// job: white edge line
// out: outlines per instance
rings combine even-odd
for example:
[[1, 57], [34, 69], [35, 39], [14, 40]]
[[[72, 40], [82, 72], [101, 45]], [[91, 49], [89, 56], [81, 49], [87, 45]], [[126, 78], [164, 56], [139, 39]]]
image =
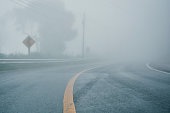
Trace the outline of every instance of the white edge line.
[[0, 61], [65, 61], [70, 60], [68, 61], [73, 60], [83, 60], [80, 58], [76, 58], [78, 59], [0, 59]]
[[153, 67], [151, 67], [149, 63], [146, 64], [147, 68], [149, 68], [151, 70], [155, 71], [166, 74], [170, 74], [170, 73], [156, 69]]
[[[1, 60], [1, 58], [0, 61], [3, 61], [1, 62], [0, 63], [1, 64], [25, 64], [23, 63], [28, 64], [33, 63], [31, 64], [35, 63], [39, 64], [37, 63], [54, 63], [67, 62], [72, 62], [83, 61], [83, 59], [73, 59], [63, 60], [65, 59], [61, 60], [63, 59], [59, 60], [44, 60], [46, 59], [42, 60], [35, 60], [35, 59], [31, 61], [43, 61], [41, 62], [29, 62], [32, 60], [30, 59], [25, 60], [26, 61], [24, 62], [21, 61], [25, 61], [23, 59], [19, 60], [16, 60], [12, 61], [14, 59], [10, 59], [9, 61], [5, 60]], [[10, 60], [11, 62], [9, 62]], [[14, 63], [14, 61], [15, 61], [15, 62]], [[16, 62], [17, 61], [19, 62]]]

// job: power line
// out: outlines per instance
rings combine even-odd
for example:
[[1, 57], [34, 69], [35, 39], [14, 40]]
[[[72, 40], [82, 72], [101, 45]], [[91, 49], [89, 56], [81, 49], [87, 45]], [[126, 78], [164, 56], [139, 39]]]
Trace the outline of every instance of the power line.
[[18, 0], [9, 0], [12, 2], [16, 5], [23, 8], [29, 7], [25, 4], [21, 4], [23, 3], [16, 1]]
[[[52, 19], [48, 17], [50, 16], [47, 15], [47, 12], [46, 14], [41, 12], [42, 11], [37, 11], [40, 10], [45, 7], [40, 6], [43, 5], [43, 4], [39, 2], [41, 4], [37, 4], [36, 6], [35, 2], [39, 3], [38, 2], [37, 0], [35, 1], [30, 1], [30, 2], [27, 0], [11, 0], [12, 2], [18, 5], [23, 8], [28, 8], [26, 9], [32, 10], [31, 14], [35, 13], [34, 14], [34, 15], [38, 15], [44, 17], [43, 19], [47, 21], [45, 22], [52, 22], [50, 20]], [[57, 20], [57, 18], [53, 17], [53, 18]], [[56, 23], [55, 20], [54, 23]]]

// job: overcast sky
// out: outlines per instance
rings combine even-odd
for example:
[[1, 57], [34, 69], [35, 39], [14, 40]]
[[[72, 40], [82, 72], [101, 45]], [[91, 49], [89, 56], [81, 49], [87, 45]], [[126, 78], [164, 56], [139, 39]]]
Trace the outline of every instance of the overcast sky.
[[[141, 57], [155, 56], [153, 55], [158, 56], [158, 51], [160, 55], [161, 54], [166, 54], [167, 50], [168, 43], [170, 36], [169, 30], [170, 28], [170, 0], [62, 0], [65, 4], [65, 8], [70, 11], [74, 14], [75, 18], [74, 28], [78, 31], [76, 38], [70, 42], [67, 42], [67, 48], [66, 53], [77, 55], [81, 53], [82, 26], [83, 11], [86, 15], [86, 32], [85, 36], [86, 47], [89, 47], [91, 52], [100, 55], [111, 55], [110, 54], [116, 57], [123, 57], [126, 55], [129, 57], [138, 57], [142, 54], [146, 54]], [[4, 14], [5, 11], [9, 10], [12, 5], [11, 4], [10, 0], [1, 0], [0, 15]], [[24, 47], [20, 41], [24, 38], [18, 38], [17, 43], [12, 45], [17, 45], [17, 50], [25, 51]], [[6, 51], [12, 52], [8, 46], [4, 46]]]
[[[113, 53], [117, 55], [117, 57], [129, 55], [129, 57], [138, 56], [144, 57], [145, 56], [140, 54], [146, 54], [151, 56], [151, 57], [155, 55], [158, 56], [158, 54], [166, 54], [167, 50], [167, 41], [169, 41], [170, 35], [169, 31], [170, 27], [170, 0], [65, 0], [67, 8], [73, 11], [76, 16], [77, 22], [75, 25], [79, 31], [79, 37], [81, 37], [81, 25], [82, 13], [85, 12], [87, 20], [86, 35], [86, 46], [90, 46], [91, 50], [96, 52], [100, 54], [104, 54]], [[74, 51], [77, 47], [76, 45]]]

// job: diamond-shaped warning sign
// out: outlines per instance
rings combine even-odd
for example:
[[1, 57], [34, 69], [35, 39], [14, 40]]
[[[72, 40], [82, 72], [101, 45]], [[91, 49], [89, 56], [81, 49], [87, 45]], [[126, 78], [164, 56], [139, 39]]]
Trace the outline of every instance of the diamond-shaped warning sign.
[[26, 47], [30, 48], [35, 42], [29, 35], [27, 38], [26, 36], [26, 38], [23, 42]]

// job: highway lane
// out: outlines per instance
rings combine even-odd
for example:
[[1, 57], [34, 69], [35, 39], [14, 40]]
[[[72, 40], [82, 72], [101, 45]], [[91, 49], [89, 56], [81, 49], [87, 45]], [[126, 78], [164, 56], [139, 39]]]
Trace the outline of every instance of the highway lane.
[[95, 66], [97, 64], [87, 63], [83, 64], [83, 63], [78, 64], [78, 63], [74, 64], [73, 62], [73, 64], [44, 68], [38, 68], [34, 69], [9, 71], [0, 72], [0, 113], [62, 113], [63, 107], [63, 99], [66, 86], [69, 80], [78, 72], [87, 68]]
[[[134, 64], [126, 63], [107, 65], [100, 67], [102, 63], [87, 63], [85, 64], [81, 63], [72, 64], [59, 66], [55, 66], [46, 68], [39, 68], [23, 70], [8, 71], [0, 72], [0, 113], [63, 113], [63, 103], [64, 93], [67, 85], [69, 81], [79, 73], [79, 75], [75, 82], [73, 94], [73, 97], [76, 110], [77, 113], [143, 113], [169, 113], [170, 109], [170, 75], [151, 70], [144, 64]], [[87, 70], [96, 67], [98, 67], [91, 70]]]
[[148, 67], [144, 64], [132, 64], [116, 64], [110, 65], [92, 70], [84, 73], [76, 80], [74, 88], [74, 100], [75, 106], [77, 113], [170, 113], [170, 74], [167, 74], [148, 69]]

